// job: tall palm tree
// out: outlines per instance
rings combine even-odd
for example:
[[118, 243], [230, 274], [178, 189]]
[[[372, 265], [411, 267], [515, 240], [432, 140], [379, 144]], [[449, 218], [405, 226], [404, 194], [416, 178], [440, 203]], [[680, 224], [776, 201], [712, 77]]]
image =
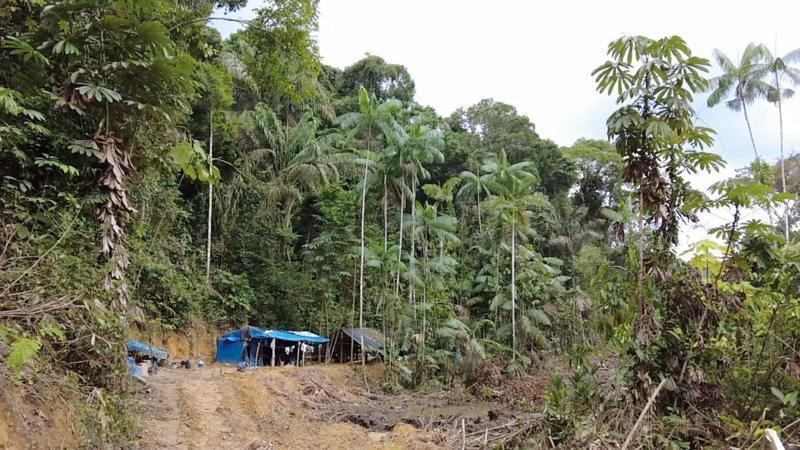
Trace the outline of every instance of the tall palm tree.
[[[208, 200], [207, 229], [206, 277], [206, 283], [210, 283], [211, 242], [212, 234], [213, 193], [213, 181], [209, 179]], [[214, 128], [213, 124], [214, 112], [213, 103], [209, 115], [209, 145], [208, 149], [209, 153], [209, 173], [212, 173], [213, 169], [213, 144]]]
[[[432, 280], [431, 273], [435, 273], [440, 276], [450, 273], [455, 262], [452, 258], [445, 258], [443, 251], [445, 244], [461, 242], [456, 233], [457, 219], [448, 215], [439, 215], [436, 205], [416, 205], [419, 213], [412, 225], [413, 227], [412, 235], [419, 236], [421, 240], [424, 266], [422, 271], [423, 275], [422, 317], [421, 338], [421, 352], [424, 356], [426, 346], [427, 326], [427, 293]], [[439, 249], [439, 255], [432, 262], [430, 252], [431, 241], [437, 242]], [[424, 368], [422, 374], [423, 378], [425, 374]]]
[[562, 257], [571, 257], [577, 254], [581, 247], [585, 244], [592, 244], [603, 239], [604, 235], [601, 230], [606, 223], [604, 220], [597, 218], [590, 218], [588, 215], [588, 209], [585, 205], [572, 208], [566, 212], [554, 214], [555, 224], [555, 233], [549, 240], [550, 245], [556, 250], [556, 254]]
[[[365, 157], [368, 158], [371, 150], [374, 137], [372, 133], [380, 131], [387, 135], [396, 133], [400, 127], [394, 119], [394, 113], [402, 107], [402, 103], [397, 100], [389, 100], [380, 104], [374, 94], [369, 94], [362, 85], [358, 93], [359, 111], [347, 113], [339, 117], [337, 121], [343, 129], [354, 128], [365, 133]], [[362, 183], [360, 227], [360, 257], [359, 280], [359, 327], [363, 330], [363, 304], [365, 249], [365, 227], [366, 197], [368, 186], [369, 165], [365, 163]], [[362, 333], [361, 351], [362, 366], [365, 366], [365, 352]]]
[[[411, 196], [407, 173], [407, 134], [398, 135], [397, 141], [386, 148], [382, 155], [381, 167], [384, 183], [384, 239], [388, 241], [388, 200], [387, 196], [389, 189], [393, 190], [399, 202], [399, 222], [397, 252], [397, 263], [400, 264], [402, 260], [403, 239], [405, 230], [404, 222], [406, 198]], [[400, 284], [400, 273], [399, 270], [396, 274], [395, 287], [395, 297], [399, 296]]]
[[[789, 85], [794, 86], [800, 84], [800, 68], [792, 65], [800, 63], [800, 49], [794, 49], [783, 56], [774, 57], [767, 51], [767, 62], [773, 83], [770, 87], [767, 98], [769, 101], [777, 106], [779, 115], [780, 143], [780, 154], [781, 174], [782, 192], [786, 192], [785, 160], [784, 154], [784, 138], [782, 106], [784, 100], [791, 98], [795, 92], [790, 88], [786, 87], [782, 87], [781, 81], [786, 79]], [[787, 202], [784, 213], [785, 227], [785, 239], [788, 244], [790, 234], [789, 215], [789, 207]]]
[[301, 114], [296, 123], [283, 123], [274, 111], [264, 104], [258, 104], [255, 108], [241, 115], [242, 126], [239, 131], [239, 143], [246, 153], [235, 163], [232, 181], [223, 186], [222, 195], [218, 196], [220, 215], [220, 223], [224, 225], [246, 192], [256, 192], [262, 203], [260, 209], [261, 213], [278, 227], [284, 237], [280, 253], [288, 258], [292, 247], [288, 243], [292, 234], [292, 221], [296, 206], [302, 203], [306, 196], [316, 194], [324, 186], [338, 181], [342, 172], [351, 172], [354, 166], [352, 153], [337, 150], [336, 141], [345, 139], [337, 130], [320, 130], [321, 122], [310, 110]]
[[720, 50], [714, 49], [713, 57], [723, 73], [709, 80], [709, 89], [712, 91], [707, 101], [708, 106], [712, 107], [722, 102], [724, 98], [732, 94], [734, 96], [729, 100], [725, 101], [726, 106], [735, 112], [742, 111], [745, 119], [756, 159], [759, 157], [747, 110], [747, 106], [753, 103], [758, 98], [767, 96], [769, 91], [769, 85], [762, 80], [769, 71], [766, 58], [769, 53], [765, 46], [749, 43], [739, 61], [738, 65]]
[[[403, 152], [401, 157], [403, 172], [410, 182], [409, 190], [411, 195], [411, 223], [416, 223], [416, 192], [419, 185], [419, 180], [429, 178], [430, 174], [424, 165], [436, 162], [441, 162], [445, 159], [441, 150], [444, 144], [441, 130], [424, 125], [422, 119], [418, 117], [412, 119], [407, 131], [408, 137], [402, 148]], [[416, 235], [412, 226], [410, 236], [410, 246], [409, 269], [410, 273], [414, 274]], [[409, 303], [413, 303], [415, 294], [413, 284], [409, 285]], [[400, 252], [397, 257], [400, 258]]]
[[372, 180], [376, 182], [383, 181], [383, 196], [382, 203], [384, 218], [384, 247], [388, 249], [388, 215], [389, 193], [394, 193], [400, 203], [400, 239], [399, 248], [402, 248], [403, 215], [405, 207], [405, 199], [408, 189], [405, 174], [405, 163], [408, 136], [404, 128], [399, 127], [386, 137], [387, 144], [382, 150], [376, 164], [376, 169]]
[[537, 177], [533, 174], [531, 163], [525, 162], [510, 165], [504, 150], [497, 159], [487, 161], [482, 168], [488, 173], [487, 181], [492, 195], [487, 201], [487, 206], [501, 221], [509, 226], [511, 253], [511, 300], [512, 332], [512, 359], [516, 359], [517, 346], [516, 307], [517, 294], [516, 287], [516, 252], [517, 236], [526, 240], [528, 232], [531, 228], [532, 216], [529, 206], [533, 197], [533, 189], [537, 182]]
[[241, 164], [241, 172], [236, 172], [240, 176], [249, 176], [264, 181], [262, 188], [266, 201], [265, 210], [271, 211], [281, 209], [281, 225], [290, 226], [293, 213], [293, 208], [303, 200], [305, 194], [317, 192], [323, 186], [339, 180], [341, 168], [349, 168], [353, 159], [351, 154], [336, 151], [331, 145], [331, 141], [337, 136], [333, 133], [320, 130], [320, 121], [309, 111], [302, 113], [295, 124], [283, 124], [274, 111], [264, 104], [260, 104], [242, 115], [243, 124], [240, 139], [243, 148], [248, 149], [249, 153]]
[[442, 185], [434, 184], [426, 184], [421, 187], [428, 197], [435, 201], [436, 205], [442, 208], [442, 212], [454, 213], [453, 204], [456, 191], [456, 188], [461, 181], [459, 177], [449, 177]]
[[481, 196], [489, 195], [489, 190], [483, 178], [479, 175], [470, 171], [462, 171], [459, 177], [463, 180], [463, 184], [456, 194], [456, 198], [464, 198], [474, 196], [476, 202], [479, 231], [481, 233], [483, 232], [482, 225]]

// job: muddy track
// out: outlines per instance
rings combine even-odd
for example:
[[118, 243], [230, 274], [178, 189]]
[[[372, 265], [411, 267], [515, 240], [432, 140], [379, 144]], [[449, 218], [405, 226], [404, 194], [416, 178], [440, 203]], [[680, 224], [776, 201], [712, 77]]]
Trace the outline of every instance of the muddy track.
[[188, 449], [355, 448], [448, 448], [443, 436], [435, 432], [423, 431], [402, 423], [394, 427], [381, 426], [382, 432], [376, 432], [347, 420], [344, 413], [339, 418], [330, 416], [330, 411], [351, 405], [357, 407], [370, 403], [359, 388], [353, 389], [350, 381], [351, 369], [340, 366], [325, 367], [258, 369], [240, 373], [230, 368], [182, 369], [163, 369], [156, 375], [148, 378], [149, 383], [137, 397], [137, 412], [140, 417], [139, 447], [145, 449]]
[[527, 433], [535, 424], [537, 415], [517, 413], [508, 409], [508, 402], [478, 402], [461, 392], [416, 393], [400, 395], [383, 394], [377, 388], [380, 367], [374, 367], [372, 389], [365, 388], [360, 370], [341, 365], [250, 369], [242, 374], [229, 366], [189, 370], [181, 369], [165, 369], [149, 379], [149, 384], [137, 397], [137, 412], [140, 416], [140, 449], [326, 449], [330, 448], [353, 449], [409, 448], [418, 449], [461, 448], [465, 439], [467, 448], [482, 448], [494, 438], [496, 443], [508, 444], [518, 429]]

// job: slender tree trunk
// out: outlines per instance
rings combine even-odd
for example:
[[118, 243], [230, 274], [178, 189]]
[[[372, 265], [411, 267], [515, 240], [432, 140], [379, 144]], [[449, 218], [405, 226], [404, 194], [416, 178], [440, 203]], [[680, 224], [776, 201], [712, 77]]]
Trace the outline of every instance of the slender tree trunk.
[[747, 110], [746, 103], [742, 101], [743, 112], [746, 122], [754, 153], [756, 159], [759, 159], [759, 155], [756, 146], [751, 126]]
[[422, 299], [423, 309], [423, 316], [421, 337], [422, 336], [421, 354], [423, 358], [422, 370], [421, 372], [422, 382], [424, 382], [426, 377], [426, 370], [424, 362], [424, 358], [426, 345], [427, 312], [427, 296], [428, 274], [429, 265], [428, 248], [428, 239], [426, 235], [423, 236], [425, 240], [423, 244], [423, 252], [426, 264], [424, 273], [423, 300]]
[[643, 192], [640, 187], [639, 196], [638, 227], [639, 231], [638, 242], [638, 260], [637, 283], [636, 293], [637, 305], [637, 311], [641, 313], [644, 300], [644, 277], [645, 273], [643, 260], [644, 234], [644, 217], [643, 196]]
[[515, 360], [517, 350], [516, 335], [516, 296], [515, 259], [516, 255], [515, 246], [515, 224], [512, 223], [511, 232], [511, 284], [512, 306], [512, 346], [513, 350], [512, 357], [512, 361]]
[[382, 201], [383, 205], [384, 225], [384, 251], [387, 251], [388, 247], [388, 209], [387, 186], [387, 176], [384, 172], [383, 183], [383, 197]]
[[[208, 203], [207, 232], [207, 244], [206, 267], [206, 282], [210, 283], [210, 271], [211, 249], [212, 225], [213, 199], [213, 179], [209, 177]], [[209, 176], [214, 173], [213, 172], [213, 106], [210, 111], [209, 149]]]
[[[354, 265], [352, 295], [351, 309], [350, 320], [350, 327], [354, 328], [355, 322], [355, 318], [356, 312], [355, 314], [356, 295], [355, 282], [356, 284], [355, 270], [356, 268], [354, 263]], [[350, 357], [349, 361], [353, 361], [354, 349], [354, 340], [350, 338]]]
[[[384, 274], [384, 289], [382, 302], [383, 306], [383, 313], [382, 330], [384, 338], [384, 354], [388, 356], [387, 350], [388, 346], [387, 333], [387, 320], [388, 316], [387, 311], [388, 310], [387, 305], [388, 301], [387, 298], [386, 293], [388, 289], [389, 281], [389, 275], [386, 271]], [[391, 365], [388, 369], [391, 370]]]
[[400, 282], [400, 266], [402, 259], [402, 255], [404, 227], [404, 219], [405, 197], [405, 190], [401, 188], [401, 192], [399, 222], [399, 240], [397, 261], [398, 265], [396, 273], [395, 298], [399, 298]]
[[645, 295], [646, 268], [644, 262], [644, 251], [645, 239], [644, 232], [645, 224], [644, 215], [643, 192], [640, 188], [639, 195], [640, 207], [639, 205], [638, 222], [639, 233], [638, 242], [638, 265], [636, 291], [636, 299], [637, 307], [636, 314], [633, 325], [633, 336], [634, 342], [644, 345], [648, 345], [652, 343], [658, 332], [658, 323], [656, 319], [651, 305]]
[[[636, 294], [637, 309], [633, 325], [633, 342], [640, 343], [639, 337], [643, 336], [642, 330], [645, 325], [645, 312], [649, 310], [644, 303], [644, 279], [645, 275], [644, 260], [644, 200], [643, 187], [640, 183], [638, 187], [638, 227], [639, 231], [638, 242], [638, 264]], [[648, 119], [650, 115], [650, 100], [647, 94], [645, 96], [643, 116], [644, 120]], [[643, 131], [642, 136], [643, 147], [642, 149], [645, 154], [650, 154], [650, 142], [645, 133]], [[648, 73], [645, 80], [645, 93], [650, 93], [650, 75]]]
[[[366, 200], [368, 176], [368, 171], [369, 167], [365, 164], [361, 201], [360, 245], [359, 296], [359, 320], [361, 352], [362, 366], [365, 371], [365, 351], [363, 339], [363, 304], [364, 282], [365, 245], [365, 226]], [[368, 129], [367, 142], [367, 154], [369, 154], [371, 142], [371, 133], [372, 125], [370, 124]], [[366, 372], [364, 372], [365, 380], [366, 382]]]
[[[778, 92], [777, 105], [779, 114], [780, 156], [782, 192], [786, 194], [786, 178], [785, 169], [784, 146], [784, 139], [781, 92], [778, 73], [776, 71], [775, 76], [776, 88]], [[785, 242], [788, 246], [790, 235], [789, 212], [788, 201], [785, 206], [784, 214], [785, 238]]]
[[478, 220], [479, 226], [479, 233], [482, 234], [482, 223], [481, 206], [480, 195], [480, 191], [479, 189], [476, 193], [477, 205]]
[[[387, 347], [388, 343], [386, 340], [387, 332], [387, 322], [388, 318], [387, 311], [387, 292], [390, 288], [390, 274], [384, 270], [384, 279], [382, 297], [383, 312], [382, 329], [385, 341], [383, 346]], [[383, 188], [383, 204], [384, 226], [384, 257], [387, 257], [388, 245], [388, 205], [387, 182], [387, 175], [384, 171]], [[386, 348], [384, 348], [384, 354], [386, 354]]]
[[[502, 282], [500, 274], [500, 270], [499, 251], [500, 246], [494, 246], [495, 250], [495, 266], [494, 266], [496, 273], [496, 278], [497, 286], [502, 286]], [[494, 317], [495, 326], [500, 323], [499, 308], [495, 308], [494, 311], [495, 314]]]
[[[412, 174], [411, 199], [412, 206], [411, 207], [411, 231], [410, 254], [410, 272], [413, 276], [414, 269], [415, 253], [415, 233], [414, 229], [416, 225], [416, 221], [415, 208], [416, 204], [415, 200], [416, 196], [416, 173]], [[409, 284], [409, 303], [411, 303], [415, 324], [417, 320], [416, 305], [414, 291], [413, 279], [410, 279]]]

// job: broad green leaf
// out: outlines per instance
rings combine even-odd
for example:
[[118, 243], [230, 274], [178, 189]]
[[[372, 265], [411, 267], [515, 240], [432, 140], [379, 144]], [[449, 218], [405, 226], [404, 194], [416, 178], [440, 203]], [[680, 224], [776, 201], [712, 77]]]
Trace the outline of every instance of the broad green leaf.
[[18, 373], [26, 363], [37, 356], [41, 347], [41, 342], [34, 339], [24, 338], [20, 338], [11, 343], [11, 350], [7, 358], [7, 362], [9, 366], [14, 372]]
[[187, 142], [181, 142], [176, 144], [173, 148], [169, 153], [170, 157], [175, 164], [182, 169], [186, 168], [192, 160], [194, 155], [194, 151], [192, 145]]

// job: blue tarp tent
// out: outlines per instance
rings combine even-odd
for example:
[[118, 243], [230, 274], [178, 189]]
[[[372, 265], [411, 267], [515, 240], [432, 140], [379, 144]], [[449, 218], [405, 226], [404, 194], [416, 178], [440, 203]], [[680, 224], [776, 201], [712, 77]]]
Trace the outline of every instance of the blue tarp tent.
[[260, 339], [266, 339], [265, 331], [256, 327], [246, 326], [240, 329], [232, 331], [217, 339], [217, 348], [216, 361], [227, 363], [237, 363], [245, 361], [245, 349], [248, 343]]
[[166, 349], [155, 347], [149, 344], [144, 343], [136, 340], [127, 340], [127, 348], [128, 352], [139, 353], [145, 355], [150, 356], [158, 360], [168, 359], [169, 355]]
[[258, 365], [258, 354], [260, 350], [269, 348], [273, 340], [297, 343], [310, 343], [315, 344], [328, 342], [328, 339], [308, 332], [296, 332], [276, 330], [265, 330], [255, 327], [248, 326], [232, 331], [217, 339], [217, 349], [216, 362], [231, 363], [247, 362], [252, 365]]

